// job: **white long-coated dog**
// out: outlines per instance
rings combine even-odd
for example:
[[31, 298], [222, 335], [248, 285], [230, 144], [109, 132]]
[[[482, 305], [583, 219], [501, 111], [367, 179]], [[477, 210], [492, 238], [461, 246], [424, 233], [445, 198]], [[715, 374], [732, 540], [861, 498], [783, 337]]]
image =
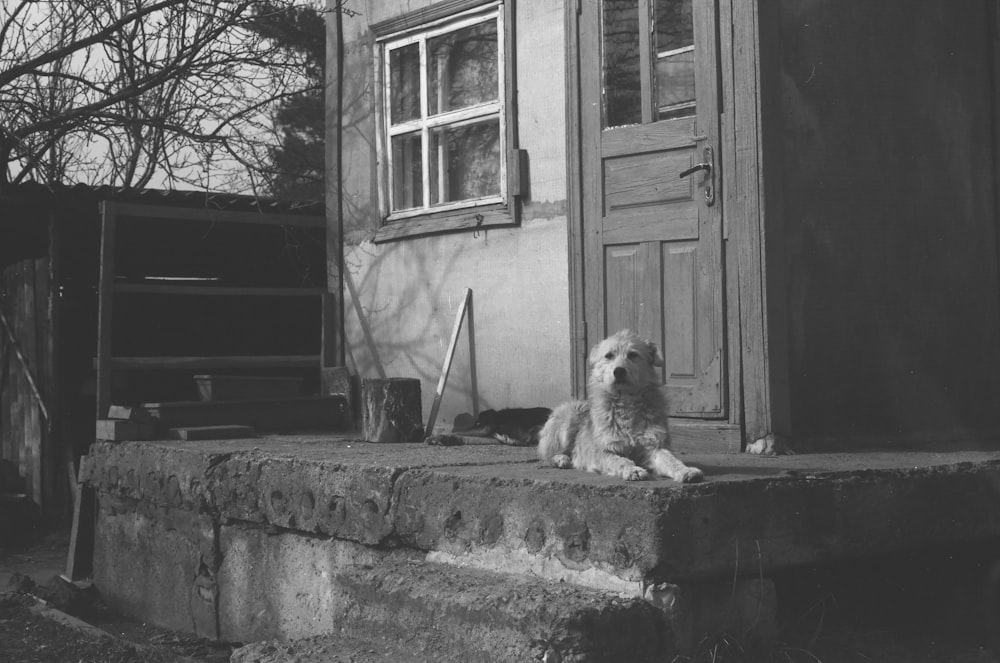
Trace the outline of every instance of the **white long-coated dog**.
[[630, 330], [622, 330], [599, 343], [590, 353], [591, 372], [588, 387], [588, 399], [571, 401], [556, 407], [541, 431], [538, 451], [541, 458], [559, 468], [576, 468], [631, 480], [646, 479], [650, 473], [687, 483], [701, 481], [704, 477], [702, 470], [686, 465], [671, 452], [666, 401], [661, 390], [656, 368], [663, 366], [664, 360], [655, 344], [642, 338]]

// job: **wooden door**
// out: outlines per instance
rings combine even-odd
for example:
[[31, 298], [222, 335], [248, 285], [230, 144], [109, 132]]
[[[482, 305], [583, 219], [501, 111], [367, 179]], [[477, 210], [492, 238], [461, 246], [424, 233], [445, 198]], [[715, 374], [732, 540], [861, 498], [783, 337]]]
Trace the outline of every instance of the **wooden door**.
[[588, 347], [620, 328], [630, 328], [657, 342], [664, 354], [663, 382], [674, 417], [718, 418], [725, 417], [725, 376], [720, 175], [718, 67], [715, 0], [596, 0], [582, 2], [580, 19], [581, 97], [581, 146], [583, 189], [585, 298]]

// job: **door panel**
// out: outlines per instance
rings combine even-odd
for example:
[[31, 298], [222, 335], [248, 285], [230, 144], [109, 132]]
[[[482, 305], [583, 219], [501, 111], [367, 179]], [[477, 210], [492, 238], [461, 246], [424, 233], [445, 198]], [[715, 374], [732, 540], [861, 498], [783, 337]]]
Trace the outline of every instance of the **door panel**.
[[681, 244], [663, 243], [663, 285], [664, 349], [666, 378], [669, 385], [677, 386], [682, 383], [688, 384], [695, 378], [698, 367], [696, 362], [697, 354], [696, 318], [697, 312], [696, 290], [697, 248], [696, 244]]
[[[584, 236], [588, 346], [620, 328], [631, 328], [658, 343], [666, 356], [662, 377], [673, 415], [704, 418], [725, 417], [724, 383], [721, 216], [718, 169], [718, 128], [717, 69], [714, 0], [605, 0], [582, 3], [581, 24]], [[679, 174], [702, 162], [711, 146], [717, 163], [682, 178]]]
[[607, 158], [603, 160], [605, 195], [605, 217], [617, 212], [633, 213], [642, 208], [674, 202], [690, 201], [692, 197], [692, 185], [689, 180], [669, 176], [692, 166], [690, 156], [685, 150], [676, 150]]
[[651, 328], [658, 324], [656, 307], [650, 305], [659, 289], [659, 257], [654, 253], [652, 243], [607, 246], [606, 251], [606, 266], [607, 290], [614, 295], [607, 300], [607, 315], [611, 329], [618, 329], [626, 327], [637, 328]]

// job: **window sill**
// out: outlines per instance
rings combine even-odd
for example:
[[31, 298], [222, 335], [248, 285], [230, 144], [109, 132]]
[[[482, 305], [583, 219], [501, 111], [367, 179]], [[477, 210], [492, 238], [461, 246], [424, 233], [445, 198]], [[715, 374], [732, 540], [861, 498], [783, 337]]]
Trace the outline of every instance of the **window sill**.
[[505, 205], [494, 206], [435, 213], [387, 222], [375, 233], [374, 242], [381, 243], [417, 237], [456, 232], [464, 232], [503, 227], [512, 227], [517, 225], [517, 216]]

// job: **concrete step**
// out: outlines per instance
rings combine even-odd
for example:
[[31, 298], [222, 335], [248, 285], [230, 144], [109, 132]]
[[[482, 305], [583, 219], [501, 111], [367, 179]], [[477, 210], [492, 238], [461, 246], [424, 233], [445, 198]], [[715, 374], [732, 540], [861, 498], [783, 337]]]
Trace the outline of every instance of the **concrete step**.
[[372, 637], [359, 637], [340, 634], [289, 639], [257, 641], [240, 646], [232, 652], [229, 663], [393, 663], [437, 663], [439, 659], [433, 654], [425, 655], [384, 636]]
[[436, 662], [467, 661], [506, 663], [513, 661], [583, 662], [616, 661], [663, 661], [666, 652], [674, 651], [663, 613], [643, 599], [536, 578], [411, 560], [386, 560], [374, 567], [353, 569], [335, 579], [342, 589], [343, 613], [337, 621], [344, 635], [370, 639], [382, 637], [404, 644], [411, 651]]
[[[686, 455], [708, 475], [704, 484], [683, 485], [664, 480], [637, 482], [540, 466], [532, 449], [478, 446], [448, 448], [409, 444], [372, 444], [321, 435], [272, 435], [245, 440], [94, 443], [82, 471], [99, 498], [94, 552], [95, 582], [107, 601], [126, 614], [161, 626], [237, 642], [321, 636], [344, 629], [385, 636], [436, 652], [457, 648], [456, 660], [532, 660], [546, 652], [539, 646], [555, 642], [570, 660], [641, 660], [651, 652], [686, 651], [705, 632], [772, 632], [777, 599], [771, 575], [792, 568], [1000, 538], [1000, 500], [996, 500], [1000, 451], [820, 454], [772, 458]], [[638, 653], [615, 650], [635, 646]]]

